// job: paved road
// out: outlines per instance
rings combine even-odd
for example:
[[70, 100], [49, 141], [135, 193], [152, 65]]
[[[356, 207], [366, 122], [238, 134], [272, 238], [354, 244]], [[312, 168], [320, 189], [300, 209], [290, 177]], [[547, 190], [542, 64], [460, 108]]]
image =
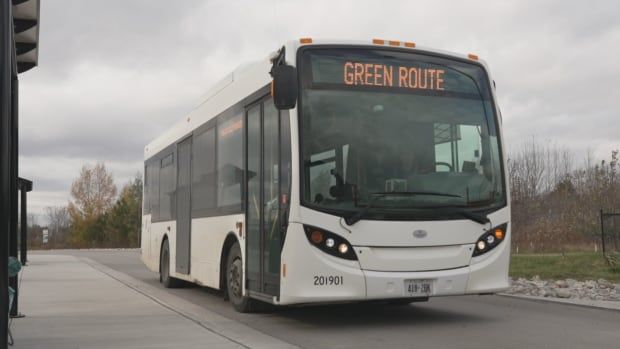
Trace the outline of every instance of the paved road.
[[[237, 314], [228, 303], [223, 301], [218, 292], [203, 287], [189, 287], [181, 289], [172, 289], [167, 291], [228, 318], [241, 322], [264, 333], [304, 348], [477, 348], [620, 348], [620, 312], [557, 304], [530, 301], [499, 296], [469, 296], [432, 299], [428, 302], [405, 306], [391, 306], [367, 304], [294, 308], [287, 308], [264, 314]], [[140, 261], [137, 250], [100, 251], [82, 251], [52, 252], [88, 257], [111, 268], [127, 274], [146, 283], [160, 287], [157, 274], [149, 271]]]

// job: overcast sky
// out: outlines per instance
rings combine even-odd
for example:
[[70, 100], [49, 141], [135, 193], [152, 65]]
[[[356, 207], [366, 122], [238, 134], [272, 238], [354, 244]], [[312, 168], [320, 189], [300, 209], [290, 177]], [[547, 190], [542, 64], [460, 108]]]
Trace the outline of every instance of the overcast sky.
[[273, 0], [266, 1], [44, 0], [41, 5], [39, 67], [21, 75], [20, 108], [20, 176], [34, 180], [34, 189], [29, 198], [31, 212], [42, 214], [46, 206], [67, 205], [71, 183], [83, 165], [104, 161], [120, 186], [141, 170], [143, 146], [190, 111], [210, 85], [242, 63], [262, 57], [281, 46], [285, 40], [303, 37], [371, 40], [377, 38], [413, 41], [420, 45], [463, 53], [475, 53], [488, 62], [495, 80], [503, 116], [506, 142], [513, 146], [532, 137], [571, 148], [582, 158], [588, 149], [597, 159], [608, 158], [612, 149], [620, 149], [620, 1], [437, 1], [337, 1], [307, 1]]

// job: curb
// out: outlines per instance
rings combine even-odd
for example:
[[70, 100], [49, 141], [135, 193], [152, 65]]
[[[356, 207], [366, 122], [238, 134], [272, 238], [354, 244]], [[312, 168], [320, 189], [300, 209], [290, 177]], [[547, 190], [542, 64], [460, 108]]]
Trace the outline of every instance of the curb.
[[536, 302], [543, 303], [552, 303], [582, 307], [593, 309], [603, 310], [615, 312], [620, 312], [620, 301], [601, 301], [581, 299], [575, 299], [567, 298], [567, 299], [551, 297], [529, 296], [525, 295], [501, 293], [497, 293], [496, 295], [504, 297], [514, 298]]
[[86, 257], [74, 257], [93, 268], [148, 298], [160, 305], [199, 325], [209, 332], [226, 339], [244, 348], [253, 349], [300, 349], [299, 347], [271, 336], [232, 319], [227, 318], [158, 288], [145, 283], [119, 271], [110, 268]]

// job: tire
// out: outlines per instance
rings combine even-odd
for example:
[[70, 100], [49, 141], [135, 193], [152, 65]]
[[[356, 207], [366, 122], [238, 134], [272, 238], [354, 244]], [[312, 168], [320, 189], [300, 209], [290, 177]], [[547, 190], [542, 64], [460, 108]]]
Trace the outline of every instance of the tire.
[[228, 299], [232, 304], [235, 310], [242, 313], [249, 313], [257, 310], [257, 301], [243, 295], [243, 282], [244, 278], [243, 273], [243, 264], [240, 247], [238, 243], [234, 243], [231, 247], [228, 254], [226, 264], [226, 288]]
[[182, 280], [177, 279], [170, 276], [170, 252], [168, 240], [166, 239], [163, 244], [160, 256], [160, 281], [165, 288], [178, 288], [183, 285]]

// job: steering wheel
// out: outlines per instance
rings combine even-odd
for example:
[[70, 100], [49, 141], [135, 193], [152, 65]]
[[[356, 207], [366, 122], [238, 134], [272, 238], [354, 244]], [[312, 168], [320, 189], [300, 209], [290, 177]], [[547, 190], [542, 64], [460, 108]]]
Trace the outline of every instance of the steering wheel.
[[453, 170], [453, 166], [450, 164], [446, 162], [435, 162], [435, 166], [444, 166], [448, 167], [450, 172], [454, 171]]

